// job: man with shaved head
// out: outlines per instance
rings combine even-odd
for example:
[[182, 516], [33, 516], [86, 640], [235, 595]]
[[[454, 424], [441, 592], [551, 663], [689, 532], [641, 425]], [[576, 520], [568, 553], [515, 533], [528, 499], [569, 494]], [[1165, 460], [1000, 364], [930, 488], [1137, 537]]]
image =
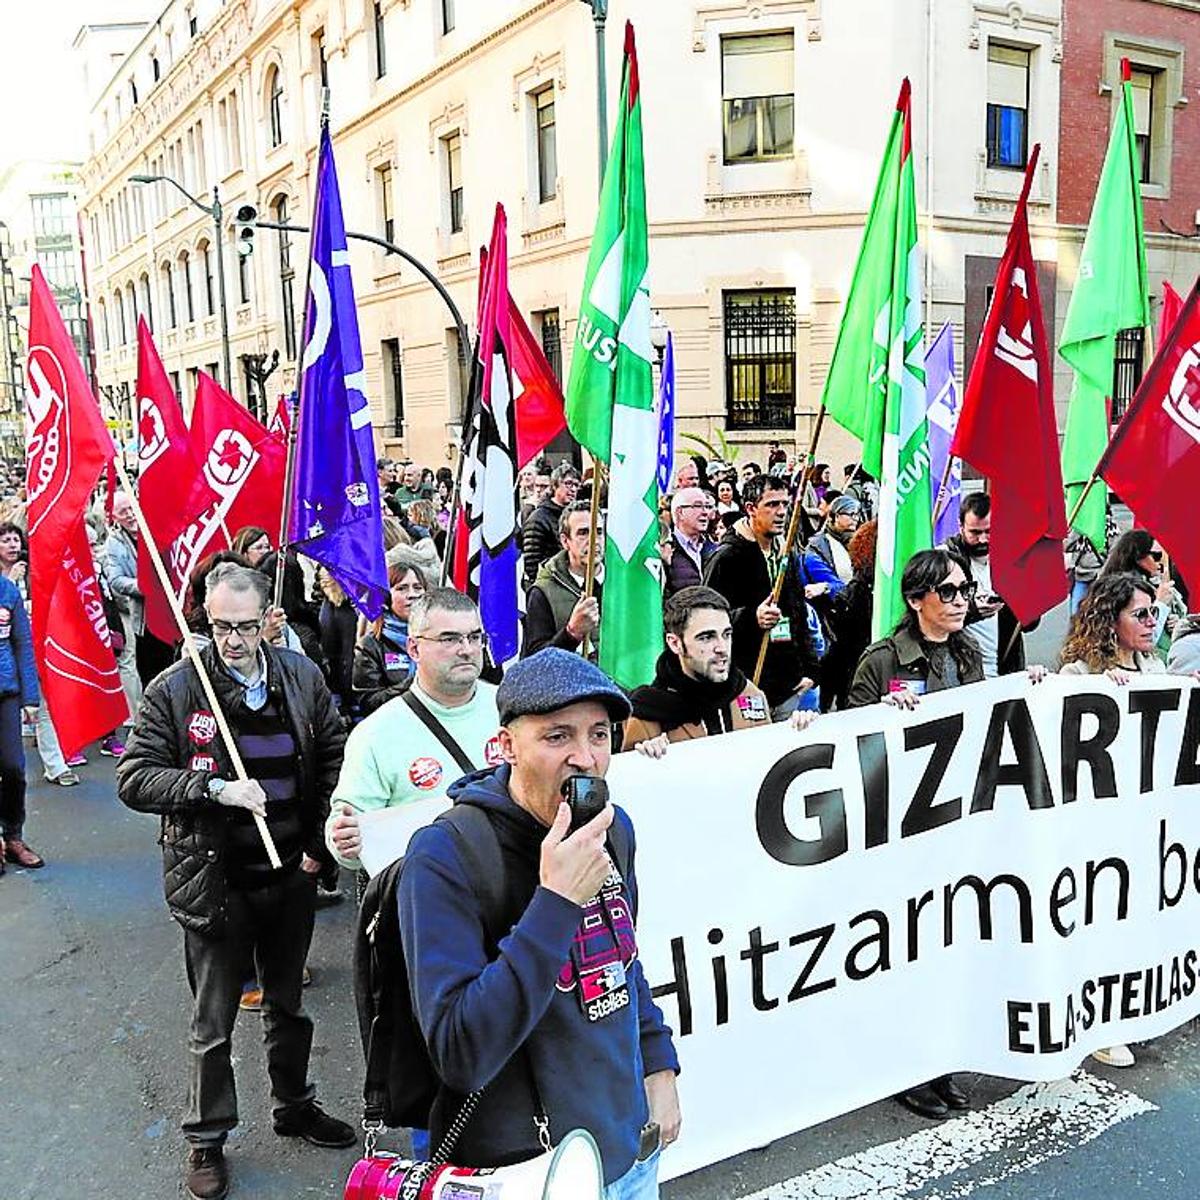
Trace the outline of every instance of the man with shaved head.
[[701, 584], [704, 568], [716, 548], [716, 543], [710, 540], [710, 530], [717, 517], [716, 501], [711, 494], [698, 487], [682, 487], [675, 493], [671, 503], [672, 530], [670, 562], [667, 566], [665, 596], [669, 597], [684, 588]]

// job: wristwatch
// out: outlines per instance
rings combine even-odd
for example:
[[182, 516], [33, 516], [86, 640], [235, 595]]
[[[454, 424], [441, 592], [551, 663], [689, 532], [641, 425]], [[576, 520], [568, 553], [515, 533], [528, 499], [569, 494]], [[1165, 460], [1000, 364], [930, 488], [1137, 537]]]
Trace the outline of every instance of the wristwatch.
[[214, 802], [219, 802], [221, 794], [229, 781], [221, 778], [214, 778], [209, 781], [207, 787], [208, 796]]

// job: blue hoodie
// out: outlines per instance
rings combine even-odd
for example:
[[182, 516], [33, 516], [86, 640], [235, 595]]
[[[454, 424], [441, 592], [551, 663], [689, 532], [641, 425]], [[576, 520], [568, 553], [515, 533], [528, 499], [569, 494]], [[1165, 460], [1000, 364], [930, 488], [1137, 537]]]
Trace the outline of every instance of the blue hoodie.
[[[607, 911], [598, 945], [594, 932], [582, 943], [584, 908], [539, 885], [540, 848], [547, 829], [511, 799], [507, 765], [465, 776], [448, 790], [453, 802], [485, 808], [498, 837], [509, 874], [509, 890], [530, 897], [522, 916], [499, 946], [499, 957], [490, 962], [480, 910], [452, 832], [437, 823], [419, 831], [410, 843], [398, 890], [400, 924], [416, 1015], [442, 1086], [431, 1114], [431, 1144], [435, 1149], [470, 1091], [487, 1087], [450, 1159], [470, 1166], [501, 1166], [541, 1153], [533, 1120], [534, 1100], [529, 1074], [531, 1066], [555, 1144], [572, 1128], [588, 1129], [600, 1148], [606, 1184], [622, 1177], [634, 1163], [648, 1111], [643, 1082], [645, 1075], [679, 1067], [670, 1032], [650, 992], [636, 954], [632, 917], [636, 912], [636, 884], [632, 871], [624, 884], [605, 889]], [[619, 959], [625, 964], [629, 1002], [593, 1022], [585, 1016], [579, 996], [582, 986], [571, 963], [583, 953]], [[633, 841], [630, 819], [618, 808], [614, 819], [624, 822]], [[528, 1054], [513, 1055], [523, 1044]]]

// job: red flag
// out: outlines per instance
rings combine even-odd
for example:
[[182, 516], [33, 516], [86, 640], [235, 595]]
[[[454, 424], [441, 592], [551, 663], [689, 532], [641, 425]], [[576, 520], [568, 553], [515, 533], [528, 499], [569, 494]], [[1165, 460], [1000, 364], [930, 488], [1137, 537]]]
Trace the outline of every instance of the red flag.
[[291, 409], [284, 394], [280, 394], [277, 400], [277, 404], [268, 424], [268, 430], [286, 443], [291, 427]]
[[1098, 471], [1132, 511], [1138, 524], [1156, 536], [1180, 570], [1194, 597], [1200, 587], [1200, 541], [1196, 534], [1196, 481], [1200, 474], [1200, 283], [1193, 290], [1171, 332], [1161, 347], [1098, 467]]
[[[193, 443], [201, 458], [204, 480], [220, 499], [225, 534], [230, 540], [243, 526], [252, 525], [266, 529], [274, 545], [280, 528], [287, 453], [285, 445], [208, 375], [201, 371], [191, 427]], [[215, 537], [209, 550], [222, 548]], [[192, 511], [198, 511], [203, 505], [193, 505]]]
[[1166, 344], [1174, 327], [1180, 316], [1184, 303], [1183, 299], [1169, 281], [1164, 280], [1162, 285], [1163, 289], [1162, 306], [1159, 323], [1157, 344], [1160, 348]]
[[993, 584], [1022, 624], [1032, 623], [1067, 596], [1068, 586], [1061, 547], [1067, 531], [1058, 437], [1053, 404], [1053, 375], [1028, 227], [1027, 198], [1041, 147], [1034, 147], [997, 277], [994, 293], [966, 389], [952, 450], [990, 478], [993, 510], [990, 557]]
[[64, 752], [68, 755], [115, 728], [130, 715], [114, 657], [99, 584], [84, 526], [84, 512], [102, 472], [115, 456], [115, 449], [77, 355], [38, 264], [32, 267], [26, 407], [28, 518], [33, 643], [43, 692]]
[[[206, 481], [192, 447], [182, 410], [168, 379], [144, 318], [138, 321], [138, 376], [137, 380], [139, 468], [138, 496], [148, 525], [172, 581], [177, 599], [182, 605], [192, 570], [208, 548], [209, 539], [193, 528], [197, 518], [218, 503], [218, 497]], [[138, 541], [138, 585], [144, 596], [146, 625], [154, 636], [170, 645], [181, 637], [145, 541]]]
[[515, 390], [516, 462], [518, 471], [539, 455], [552, 440], [566, 428], [564, 400], [561, 388], [542, 350], [510, 295], [511, 364]]

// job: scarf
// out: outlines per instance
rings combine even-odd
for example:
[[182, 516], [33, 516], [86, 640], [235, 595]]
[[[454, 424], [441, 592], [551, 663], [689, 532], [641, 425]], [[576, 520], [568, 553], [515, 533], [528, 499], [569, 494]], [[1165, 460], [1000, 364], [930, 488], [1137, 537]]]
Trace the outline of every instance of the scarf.
[[661, 725], [665, 733], [687, 724], [703, 724], [710, 735], [728, 731], [727, 723], [723, 723], [723, 712], [746, 687], [747, 681], [743, 672], [733, 665], [728, 679], [723, 683], [694, 679], [684, 673], [677, 657], [667, 650], [659, 657], [653, 682], [638, 688], [631, 695], [634, 716]]

